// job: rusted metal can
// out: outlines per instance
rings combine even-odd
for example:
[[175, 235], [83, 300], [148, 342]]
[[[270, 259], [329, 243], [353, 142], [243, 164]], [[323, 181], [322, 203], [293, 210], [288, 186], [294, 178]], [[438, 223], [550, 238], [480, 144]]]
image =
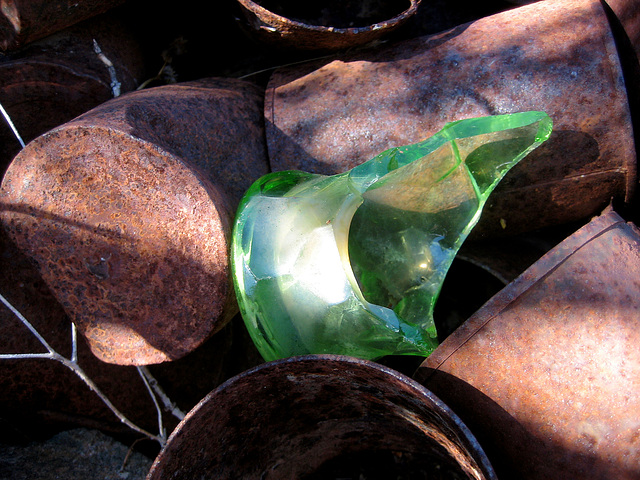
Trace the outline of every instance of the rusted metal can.
[[416, 13], [421, 0], [404, 0], [400, 1], [378, 0], [359, 2], [339, 0], [321, 1], [312, 0], [305, 2], [281, 0], [237, 0], [239, 9], [244, 18], [243, 27], [261, 43], [288, 49], [318, 51], [330, 51], [365, 45], [399, 28]]
[[231, 79], [204, 79], [196, 81], [139, 91], [118, 97], [39, 137], [26, 146], [10, 165], [2, 183], [0, 217], [18, 246], [35, 261], [46, 284], [87, 339], [94, 354], [106, 362], [130, 365], [143, 365], [178, 359], [191, 352], [222, 327], [237, 311], [229, 274], [228, 241], [235, 206], [252, 181], [267, 171], [262, 112], [263, 91], [253, 84]]
[[322, 355], [285, 359], [261, 365], [236, 376], [205, 397], [182, 421], [156, 459], [148, 476], [149, 480], [208, 478], [264, 478], [443, 478], [494, 479], [495, 475], [483, 452], [473, 437], [450, 409], [427, 390], [404, 375], [375, 363], [347, 357]]
[[116, 6], [122, 4], [125, 0], [76, 0], [72, 2], [61, 0], [4, 0], [0, 12], [0, 50], [12, 50], [60, 31], [77, 23], [103, 13]]
[[534, 229], [584, 219], [600, 212], [613, 197], [631, 203], [637, 183], [635, 145], [624, 79], [610, 25], [601, 3], [595, 0], [548, 0], [502, 12], [438, 34], [404, 41], [387, 47], [342, 57], [335, 61], [278, 69], [272, 76], [266, 93], [265, 110], [269, 153], [273, 170], [299, 169], [328, 174], [344, 171], [367, 160], [388, 148], [417, 142], [432, 135], [447, 122], [472, 117], [529, 110], [545, 110], [555, 122], [552, 138], [513, 168], [489, 198], [482, 217], [472, 234], [476, 238], [530, 231]]
[[[135, 89], [145, 76], [145, 63], [137, 43], [129, 30], [114, 16], [104, 15], [16, 51], [0, 55], [0, 102], [7, 112], [23, 141], [27, 142], [114, 97]], [[21, 150], [21, 145], [4, 119], [0, 117], [0, 175], [4, 173], [9, 162]]]
[[[132, 433], [71, 370], [55, 360], [37, 359], [0, 359], [0, 421], [2, 428], [0, 439], [1, 443], [17, 443], [46, 437], [54, 432], [72, 427], [96, 428], [112, 434], [126, 435]], [[33, 326], [56, 351], [67, 358], [71, 358], [71, 322], [30, 261], [10, 240], [4, 231], [0, 231], [0, 292]], [[157, 428], [157, 414], [143, 382], [134, 367], [110, 365], [100, 361], [92, 354], [81, 336], [78, 340], [78, 362], [87, 374], [123, 413], [136, 424], [151, 431]], [[46, 352], [36, 337], [5, 306], [0, 304], [0, 354], [24, 354]], [[167, 423], [167, 429], [178, 423]]]
[[603, 478], [634, 479], [640, 476], [640, 453], [638, 435], [640, 427], [640, 359], [637, 346], [640, 342], [640, 231], [609, 209], [559, 244], [489, 301], [450, 336], [421, 365], [414, 377], [448, 404], [470, 428], [486, 451], [500, 478], [544, 479], [553, 478], [599, 479]]
[[[11, 360], [0, 359], [0, 443], [17, 443], [44, 438], [55, 432], [75, 427], [93, 428], [128, 439], [137, 439], [141, 436], [123, 424], [107, 407], [71, 370], [54, 360], [20, 358]], [[193, 352], [177, 361], [149, 366], [149, 370], [173, 403], [184, 412], [189, 411], [211, 390], [238, 373], [261, 363], [261, 358], [250, 339], [241, 319], [237, 317]], [[10, 240], [4, 230], [0, 230], [0, 292], [35, 328], [60, 355], [70, 358], [72, 350], [71, 321], [27, 257]], [[108, 364], [97, 359], [91, 352], [83, 338], [79, 336], [77, 346], [78, 364], [121, 412], [134, 423], [150, 432], [158, 432], [158, 414], [136, 367]], [[0, 354], [26, 354], [43, 352], [44, 348], [30, 331], [4, 305], [0, 305]], [[179, 424], [177, 418], [166, 412], [163, 416], [164, 426], [169, 432]]]

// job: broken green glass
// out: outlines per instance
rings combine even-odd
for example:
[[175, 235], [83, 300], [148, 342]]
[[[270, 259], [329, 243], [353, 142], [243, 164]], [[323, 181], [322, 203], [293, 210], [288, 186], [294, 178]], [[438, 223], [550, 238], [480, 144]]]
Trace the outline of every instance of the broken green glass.
[[543, 112], [524, 112], [464, 120], [448, 124], [431, 138], [413, 145], [390, 149], [345, 173], [329, 176], [293, 171], [271, 173], [257, 180], [242, 199], [234, 225], [231, 254], [233, 277], [240, 310], [254, 343], [266, 361], [297, 355], [329, 353], [373, 359], [392, 354], [429, 355], [438, 344], [433, 309], [446, 274], [460, 246], [478, 220], [488, 196], [509, 169], [550, 136], [552, 120]]

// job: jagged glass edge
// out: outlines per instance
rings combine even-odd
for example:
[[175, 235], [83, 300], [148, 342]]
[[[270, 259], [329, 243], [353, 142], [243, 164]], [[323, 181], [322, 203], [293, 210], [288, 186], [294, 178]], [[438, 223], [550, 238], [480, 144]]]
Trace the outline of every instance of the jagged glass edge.
[[[473, 118], [460, 120], [448, 123], [438, 132], [424, 141], [409, 145], [391, 148], [382, 152], [370, 160], [348, 171], [351, 182], [356, 190], [363, 193], [370, 188], [388, 173], [411, 163], [433, 152], [446, 143], [456, 140], [499, 131], [523, 127], [541, 121], [536, 140], [529, 149], [517, 157], [516, 163], [538, 146], [550, 136], [553, 124], [550, 118], [545, 112], [533, 111], [516, 113]], [[492, 185], [493, 188], [503, 177], [499, 177]], [[507, 125], [497, 129], [497, 125]]]
[[[233, 225], [230, 252], [232, 279], [241, 314], [246, 324], [248, 320], [239, 279], [243, 278], [242, 263], [237, 261], [238, 253], [243, 254], [238, 233], [242, 229], [244, 208], [254, 195], [265, 192], [261, 187], [266, 179], [291, 174], [298, 177], [299, 183], [282, 196], [288, 196], [297, 188], [304, 188], [304, 183], [312, 179], [320, 182], [324, 180], [331, 181], [334, 177], [348, 176], [348, 186], [352, 193], [360, 196], [370, 189], [387, 174], [420, 159], [436, 150], [446, 143], [456, 140], [526, 126], [540, 121], [535, 140], [529, 147], [514, 158], [511, 163], [485, 190], [485, 194], [478, 193], [479, 204], [475, 215], [462, 231], [452, 251], [455, 255], [470, 232], [477, 223], [488, 198], [497, 184], [501, 181], [511, 168], [549, 137], [553, 126], [551, 119], [545, 112], [530, 111], [517, 113], [465, 119], [448, 123], [438, 132], [424, 141], [409, 145], [388, 149], [366, 162], [346, 172], [330, 176], [316, 174], [295, 170], [272, 172], [256, 180], [241, 199]], [[345, 274], [354, 293], [362, 302], [364, 307], [374, 315], [383, 314], [382, 310], [388, 310], [395, 315], [391, 309], [368, 302], [361, 291], [349, 262], [343, 262]], [[248, 328], [250, 336], [266, 360], [274, 360], [282, 356], [265, 356], [262, 344], [270, 347], [252, 328]], [[425, 356], [431, 353], [433, 347], [422, 351]], [[475, 183], [474, 177], [470, 175], [471, 181]], [[437, 301], [437, 294], [432, 302]]]

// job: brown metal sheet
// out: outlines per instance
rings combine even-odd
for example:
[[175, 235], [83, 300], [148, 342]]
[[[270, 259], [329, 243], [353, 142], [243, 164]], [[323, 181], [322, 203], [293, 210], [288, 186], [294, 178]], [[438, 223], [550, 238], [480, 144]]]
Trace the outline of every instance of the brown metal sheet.
[[553, 137], [514, 168], [491, 195], [480, 222], [472, 234], [477, 237], [516, 233], [582, 219], [598, 213], [614, 197], [631, 202], [636, 186], [636, 157], [629, 107], [620, 63], [607, 17], [599, 1], [591, 0], [549, 0], [508, 10], [434, 35], [408, 40], [369, 52], [345, 56], [328, 63], [289, 67], [277, 70], [270, 80], [265, 101], [269, 153], [273, 170], [299, 169], [328, 174], [345, 171], [390, 147], [414, 143], [434, 134], [447, 122], [465, 118], [530, 110], [545, 110], [554, 120]]
[[436, 478], [495, 479], [493, 470], [474, 438], [451, 410], [428, 391], [404, 375], [375, 363], [347, 357], [322, 355], [286, 359], [261, 365], [233, 378], [205, 397], [180, 423], [157, 458], [148, 476], [149, 480], [212, 478], [220, 479], [251, 478], [273, 479], [280, 478], [310, 479], [333, 478]]
[[637, 347], [640, 342], [640, 233], [634, 225], [626, 223], [612, 209], [608, 210], [559, 244], [489, 301], [438, 347], [423, 363], [414, 377], [446, 402], [472, 430], [489, 456], [500, 478], [542, 479], [557, 478], [599, 479], [604, 478], [631, 479], [640, 477], [640, 360]]
[[114, 99], [32, 141], [13, 161], [6, 173], [1, 190], [1, 218], [16, 243], [37, 263], [41, 276], [88, 341], [93, 353], [106, 362], [139, 365], [178, 359], [195, 349], [223, 326], [237, 310], [229, 274], [228, 241], [235, 206], [252, 181], [267, 171], [262, 114], [262, 90], [250, 83], [227, 79], [205, 79], [198, 81], [134, 92]]

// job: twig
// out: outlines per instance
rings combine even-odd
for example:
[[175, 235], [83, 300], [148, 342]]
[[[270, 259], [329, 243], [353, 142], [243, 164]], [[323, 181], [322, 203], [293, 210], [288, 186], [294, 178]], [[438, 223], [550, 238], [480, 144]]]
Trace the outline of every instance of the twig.
[[118, 81], [116, 69], [111, 61], [102, 51], [97, 41], [93, 38], [93, 48], [100, 61], [105, 65], [109, 73], [111, 81], [110, 87], [111, 85], [112, 93], [114, 98], [120, 96], [121, 92], [121, 83]]
[[123, 472], [132, 453], [137, 443], [144, 440], [144, 438], [140, 438], [133, 441], [126, 454], [119, 472]]
[[56, 360], [52, 354], [48, 353], [37, 354], [33, 353], [27, 354], [0, 354], [0, 360], [5, 359], [49, 359]]
[[162, 415], [162, 411], [147, 379], [142, 372], [140, 367], [137, 367], [138, 372], [144, 383], [150, 396], [152, 399], [156, 409], [157, 414], [158, 430], [163, 438], [165, 437], [165, 432]]
[[10, 117], [0, 102], [0, 110], [5, 120], [11, 129], [14, 135], [17, 139], [21, 146], [21, 148], [25, 148], [25, 144], [22, 138], [16, 128]]
[[140, 85], [138, 86], [136, 90], [141, 90], [145, 88], [151, 83], [154, 81], [159, 80], [161, 79], [163, 75], [165, 70], [169, 65], [168, 61], [165, 61], [156, 76], [150, 78], [146, 80]]
[[163, 447], [167, 440], [161, 431], [159, 435], [155, 435], [139, 427], [132, 422], [123, 414], [117, 409], [109, 399], [86, 374], [79, 365], [59, 355], [54, 359], [60, 362], [76, 373], [83, 381], [105, 404], [120, 421], [131, 429], [147, 437], [156, 441]]
[[164, 80], [167, 83], [176, 83], [177, 81], [176, 74], [172, 66], [173, 60], [186, 52], [186, 48], [187, 40], [183, 37], [176, 37], [170, 44], [161, 54], [164, 62], [157, 74], [153, 77], [146, 80], [136, 90], [142, 90], [155, 81], [160, 81]]
[[77, 342], [77, 329], [75, 323], [71, 322], [72, 336], [72, 348], [71, 361], [75, 363], [79, 362], [78, 361]]
[[328, 58], [335, 57], [335, 54], [327, 54], [329, 55], [320, 56], [307, 59], [303, 59], [298, 61], [294, 61], [289, 63], [267, 67], [263, 69], [245, 74], [236, 78], [244, 80], [252, 76], [267, 72], [275, 69], [288, 67], [315, 61]]
[[170, 399], [163, 390], [155, 378], [151, 374], [146, 366], [137, 367], [141, 373], [146, 379], [154, 391], [156, 396], [162, 401], [166, 411], [167, 411], [173, 415], [179, 420], [183, 420], [186, 414], [173, 402]]
[[[8, 354], [0, 354], [0, 359], [50, 359], [61, 363], [75, 373], [102, 401], [120, 421], [131, 429], [147, 437], [156, 441], [163, 446], [166, 442], [166, 435], [162, 427], [158, 436], [147, 431], [136, 425], [117, 409], [109, 399], [88, 376], [77, 362], [77, 334], [75, 329], [75, 325], [72, 325], [72, 354], [70, 360], [55, 351], [33, 326], [5, 297], [0, 294], [0, 300], [32, 333], [48, 351], [48, 353]], [[149, 387], [148, 388], [158, 411], [159, 407], [156, 400]]]
[[[45, 358], [50, 358], [55, 352], [54, 350], [46, 341], [40, 334], [24, 316], [3, 296], [0, 293], [0, 300], [31, 332], [38, 340], [48, 351], [47, 357]], [[38, 355], [34, 358], [44, 358], [40, 356], [44, 354], [24, 354], [27, 355]]]

